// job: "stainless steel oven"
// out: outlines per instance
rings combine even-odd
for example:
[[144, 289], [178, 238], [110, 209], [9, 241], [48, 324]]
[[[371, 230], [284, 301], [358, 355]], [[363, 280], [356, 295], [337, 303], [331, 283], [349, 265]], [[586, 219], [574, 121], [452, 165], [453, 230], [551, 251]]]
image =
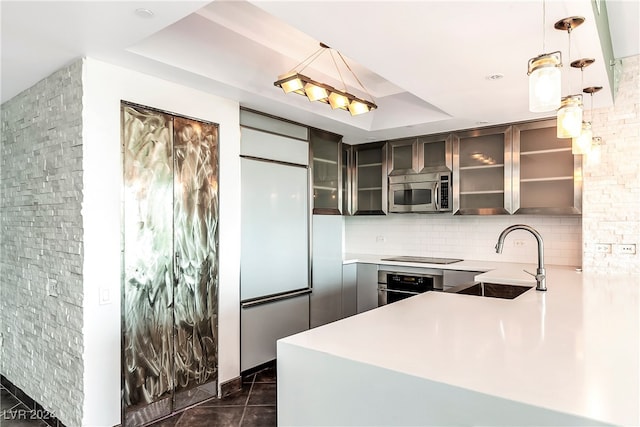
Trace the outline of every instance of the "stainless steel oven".
[[428, 291], [443, 291], [443, 274], [431, 273], [397, 272], [393, 271], [378, 270], [378, 306], [384, 305], [404, 299]]

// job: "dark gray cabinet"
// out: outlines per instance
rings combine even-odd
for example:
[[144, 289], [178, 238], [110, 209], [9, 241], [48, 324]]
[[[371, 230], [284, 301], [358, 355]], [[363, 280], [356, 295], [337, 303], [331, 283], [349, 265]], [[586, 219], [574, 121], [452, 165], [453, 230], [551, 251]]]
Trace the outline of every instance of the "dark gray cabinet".
[[387, 173], [390, 176], [417, 173], [419, 169], [418, 158], [418, 151], [417, 138], [414, 138], [395, 140], [387, 142], [387, 158], [388, 162]]
[[513, 206], [515, 214], [540, 214], [573, 215], [581, 213], [582, 197], [582, 155], [572, 155], [572, 142], [570, 138], [562, 139], [556, 137], [556, 119], [513, 125], [513, 132], [513, 183]]
[[452, 155], [453, 141], [458, 139], [452, 134], [439, 134], [437, 135], [422, 136], [417, 138], [418, 172], [423, 173], [453, 169], [452, 160]]
[[342, 160], [343, 152], [341, 140], [342, 136], [316, 129], [310, 129], [310, 155], [313, 184], [313, 214], [333, 214], [338, 215], [342, 214], [345, 204], [343, 200], [345, 194], [343, 190], [343, 179]]
[[353, 146], [353, 176], [352, 183], [353, 187], [352, 191], [353, 215], [385, 215], [387, 212], [387, 183], [385, 143], [384, 142]]
[[512, 213], [512, 142], [510, 125], [469, 131], [456, 134], [457, 138], [453, 147], [453, 210], [455, 214], [507, 214]]

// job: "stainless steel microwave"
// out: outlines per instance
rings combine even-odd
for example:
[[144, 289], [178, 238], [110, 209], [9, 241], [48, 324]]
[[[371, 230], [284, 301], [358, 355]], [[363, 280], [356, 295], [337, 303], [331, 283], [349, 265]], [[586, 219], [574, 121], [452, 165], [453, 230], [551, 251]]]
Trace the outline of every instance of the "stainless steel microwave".
[[447, 212], [452, 210], [451, 200], [452, 184], [452, 176], [450, 171], [442, 172], [389, 176], [388, 194], [389, 212], [395, 213], [432, 212]]

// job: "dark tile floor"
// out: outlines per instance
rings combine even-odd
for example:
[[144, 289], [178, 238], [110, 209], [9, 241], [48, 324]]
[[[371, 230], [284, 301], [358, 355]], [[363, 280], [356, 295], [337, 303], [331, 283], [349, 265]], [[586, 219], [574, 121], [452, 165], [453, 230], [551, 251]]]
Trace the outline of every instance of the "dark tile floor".
[[276, 371], [275, 364], [259, 371], [243, 377], [242, 390], [222, 399], [216, 399], [205, 402], [182, 412], [153, 424], [148, 427], [268, 427], [277, 425], [276, 410]]
[[48, 424], [42, 419], [48, 415], [41, 411], [31, 410], [11, 393], [8, 389], [0, 385], [0, 426], [5, 427], [46, 427]]
[[[214, 399], [203, 403], [150, 425], [149, 427], [265, 427], [276, 426], [277, 422], [276, 413], [276, 371], [275, 363], [263, 369], [243, 377], [242, 390], [222, 399]], [[2, 387], [0, 400], [1, 404], [0, 419], [0, 427], [44, 427], [48, 425], [41, 419], [37, 419], [37, 414], [30, 410], [11, 393], [6, 388]]]

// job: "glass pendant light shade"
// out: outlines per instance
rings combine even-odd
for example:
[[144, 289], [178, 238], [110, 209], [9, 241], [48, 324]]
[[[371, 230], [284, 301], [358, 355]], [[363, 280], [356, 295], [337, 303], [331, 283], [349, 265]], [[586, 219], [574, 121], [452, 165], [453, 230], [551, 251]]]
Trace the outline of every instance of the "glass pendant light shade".
[[561, 74], [560, 69], [561, 65], [561, 54], [559, 51], [553, 53], [541, 55], [535, 58], [530, 59], [528, 64], [529, 86], [529, 110], [532, 112], [544, 112], [556, 110], [561, 106]]
[[593, 135], [591, 122], [583, 121], [582, 124], [582, 130], [580, 136], [572, 139], [572, 154], [589, 154], [591, 147]]
[[368, 105], [358, 101], [354, 100], [349, 104], [348, 108], [352, 116], [353, 116], [369, 112], [371, 109]]
[[336, 92], [332, 92], [329, 96], [329, 102], [333, 110], [334, 109], [338, 108], [347, 110], [349, 104], [349, 100], [346, 96]]
[[303, 89], [303, 83], [298, 74], [296, 72], [291, 74], [287, 74], [279, 76], [278, 80], [275, 84], [281, 87], [285, 93], [289, 93], [294, 91], [298, 91]]
[[582, 130], [582, 117], [583, 113], [582, 104], [582, 95], [571, 95], [571, 96], [562, 97], [561, 106], [557, 113], [557, 138], [575, 138], [579, 137]]
[[304, 90], [306, 95], [310, 101], [323, 100], [329, 96], [328, 92], [325, 88], [315, 85], [311, 83], [308, 83], [304, 86]]

